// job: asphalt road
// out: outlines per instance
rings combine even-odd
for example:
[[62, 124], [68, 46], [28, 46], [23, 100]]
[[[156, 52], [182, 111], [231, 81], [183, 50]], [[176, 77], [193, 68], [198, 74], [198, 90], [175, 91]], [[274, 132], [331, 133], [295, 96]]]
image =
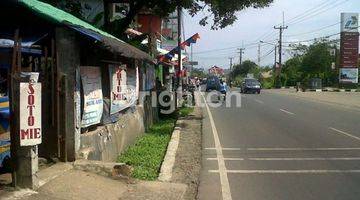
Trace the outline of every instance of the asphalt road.
[[291, 96], [264, 91], [261, 95], [247, 94], [242, 97], [242, 106], [226, 108], [225, 103], [220, 107], [214, 108], [207, 106], [203, 108], [204, 117], [203, 122], [202, 169], [198, 196], [200, 200], [224, 199], [243, 200], [303, 200], [360, 199], [360, 112], [349, 108], [317, 102]]

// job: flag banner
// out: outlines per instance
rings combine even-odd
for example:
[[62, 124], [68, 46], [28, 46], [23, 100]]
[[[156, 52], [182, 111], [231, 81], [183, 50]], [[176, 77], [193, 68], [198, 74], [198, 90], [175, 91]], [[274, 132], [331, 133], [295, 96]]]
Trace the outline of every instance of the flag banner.
[[[188, 45], [188, 48], [191, 44], [195, 44], [196, 43], [199, 38], [200, 40], [200, 35], [197, 33], [195, 34], [180, 44], [180, 47], [183, 51]], [[161, 61], [165, 61], [163, 60], [167, 59], [166, 63], [167, 62], [171, 61], [175, 54], [177, 54], [179, 51], [179, 46], [173, 48], [170, 52], [164, 55], [159, 57], [160, 62]]]

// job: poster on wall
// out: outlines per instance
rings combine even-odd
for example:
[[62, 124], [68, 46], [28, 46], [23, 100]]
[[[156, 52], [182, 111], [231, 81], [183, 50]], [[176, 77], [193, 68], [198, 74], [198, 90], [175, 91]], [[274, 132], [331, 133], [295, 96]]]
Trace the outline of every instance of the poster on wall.
[[20, 83], [20, 109], [19, 107], [20, 113], [20, 146], [32, 146], [36, 145], [41, 144], [42, 140], [41, 111], [41, 83], [25, 82], [27, 83]]
[[152, 90], [155, 86], [155, 71], [154, 66], [150, 65], [147, 65], [146, 70], [146, 75], [145, 73], [146, 78], [145, 89], [147, 91]]
[[138, 73], [138, 68], [129, 68], [125, 65], [118, 66], [110, 65], [109, 67], [110, 87], [111, 91], [110, 96], [111, 96], [110, 115], [121, 111], [136, 104], [138, 97], [139, 86]]
[[84, 99], [83, 109], [83, 113], [81, 123], [81, 127], [85, 128], [86, 127], [100, 123], [102, 115], [103, 109], [103, 99], [101, 79], [101, 72], [99, 67], [83, 66], [80, 69], [80, 74], [82, 83]]
[[340, 68], [340, 75], [339, 73], [340, 82], [345, 83], [353, 83], [357, 84], [358, 82], [358, 68]]

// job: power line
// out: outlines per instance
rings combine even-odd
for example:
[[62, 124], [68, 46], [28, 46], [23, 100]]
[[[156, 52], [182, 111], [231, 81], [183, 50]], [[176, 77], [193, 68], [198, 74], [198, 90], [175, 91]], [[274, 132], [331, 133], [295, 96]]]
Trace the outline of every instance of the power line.
[[302, 18], [307, 16], [312, 13], [316, 12], [332, 4], [337, 2], [338, 1], [340, 0], [334, 0], [329, 2], [328, 0], [325, 0], [323, 1], [319, 4], [318, 4], [311, 8], [299, 14], [294, 17], [290, 18], [287, 22], [287, 23], [291, 23]]
[[338, 33], [332, 34], [324, 36], [311, 39], [299, 41], [289, 42], [282, 42], [285, 43], [294, 43], [309, 42], [314, 41], [320, 39], [325, 39], [330, 37], [335, 36], [340, 34], [340, 32]]
[[[297, 20], [302, 17], [307, 16], [307, 14], [315, 11], [319, 10], [319, 6], [327, 6], [340, 0], [331, 1], [333, 2], [328, 2], [328, 0], [326, 0], [318, 4], [310, 9], [306, 10], [303, 12], [294, 17], [289, 19], [288, 22], [296, 21]], [[257, 37], [256, 41], [262, 40], [260, 39], [265, 40], [273, 36], [275, 36], [276, 32], [274, 31], [269, 31], [262, 35], [258, 38]], [[277, 24], [280, 25], [282, 24]]]
[[[222, 51], [227, 50], [239, 48], [239, 44], [238, 46], [234, 46], [225, 48], [213, 49], [204, 51], [194, 52], [194, 54], [200, 54], [212, 52], [218, 51]], [[254, 47], [258, 47], [257, 46], [258, 43], [250, 43], [244, 46], [245, 47], [249, 49]]]
[[292, 25], [300, 23], [312, 18], [315, 16], [316, 16], [332, 9], [340, 5], [345, 3], [346, 2], [350, 0], [345, 0], [340, 2], [339, 2], [336, 4], [328, 8], [327, 8], [324, 10], [320, 9], [319, 11], [321, 12], [316, 12], [312, 14], [310, 14], [292, 22], [287, 25]]
[[302, 33], [290, 35], [284, 35], [284, 37], [290, 37], [304, 35], [316, 32], [332, 27], [337, 25], [341, 23], [342, 22], [338, 22], [338, 23], [333, 24], [322, 27], [314, 30]]
[[264, 55], [260, 57], [261, 59], [265, 58], [275, 51], [275, 49], [272, 49], [269, 51]]

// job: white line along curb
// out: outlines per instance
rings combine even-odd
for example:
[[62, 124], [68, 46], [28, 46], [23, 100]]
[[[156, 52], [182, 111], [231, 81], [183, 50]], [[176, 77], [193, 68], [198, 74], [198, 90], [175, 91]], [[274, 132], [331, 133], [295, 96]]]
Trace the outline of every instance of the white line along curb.
[[174, 131], [173, 131], [171, 139], [167, 148], [167, 151], [163, 162], [161, 167], [160, 172], [158, 179], [159, 180], [164, 182], [168, 182], [171, 181], [172, 176], [172, 172], [175, 161], [176, 153], [178, 148], [180, 137], [180, 132], [181, 128], [179, 127], [175, 127]]

